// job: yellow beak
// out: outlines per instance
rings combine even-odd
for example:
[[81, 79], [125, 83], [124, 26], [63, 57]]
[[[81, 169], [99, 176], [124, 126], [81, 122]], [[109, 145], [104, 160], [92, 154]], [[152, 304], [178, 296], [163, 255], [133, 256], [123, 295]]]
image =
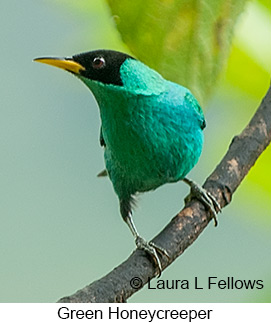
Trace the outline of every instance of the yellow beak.
[[80, 71], [85, 69], [82, 65], [76, 62], [71, 59], [59, 58], [44, 57], [42, 58], [37, 58], [33, 60], [36, 62], [38, 62], [51, 65], [68, 71], [76, 74], [80, 74]]

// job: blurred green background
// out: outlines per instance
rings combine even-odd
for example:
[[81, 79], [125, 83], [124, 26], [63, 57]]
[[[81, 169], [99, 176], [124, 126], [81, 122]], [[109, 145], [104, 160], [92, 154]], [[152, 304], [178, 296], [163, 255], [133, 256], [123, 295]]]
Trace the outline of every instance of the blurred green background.
[[[128, 229], [119, 215], [117, 198], [108, 179], [97, 178], [96, 174], [104, 168], [103, 153], [99, 145], [99, 115], [97, 106], [91, 94], [77, 79], [62, 71], [32, 62], [33, 57], [52, 55], [66, 56], [98, 48], [107, 48], [128, 51], [114, 26], [114, 21], [105, 2], [80, 0], [73, 6], [73, 1], [57, 1], [11, 0], [0, 3], [1, 66], [0, 171], [0, 302], [54, 302], [61, 297], [72, 293], [104, 275], [126, 258], [134, 248], [134, 242]], [[216, 276], [222, 279], [233, 277], [237, 279], [262, 279], [265, 287], [261, 290], [149, 290], [145, 288], [131, 298], [129, 302], [271, 302], [271, 170], [271, 149], [268, 147], [234, 195], [232, 203], [219, 215], [219, 226], [215, 229], [211, 224], [190, 248], [163, 273], [162, 279], [182, 279], [193, 280], [196, 275], [203, 282], [210, 276]], [[233, 136], [241, 131], [252, 116], [269, 86], [271, 66], [271, 6], [269, 1], [254, 1], [248, 3], [238, 21], [228, 65], [204, 107], [207, 124], [204, 149], [201, 159], [189, 176], [201, 184], [224, 155]], [[134, 220], [143, 236], [150, 240], [183, 207], [183, 198], [188, 192], [188, 187], [181, 183], [164, 186], [153, 192], [140, 196]]]

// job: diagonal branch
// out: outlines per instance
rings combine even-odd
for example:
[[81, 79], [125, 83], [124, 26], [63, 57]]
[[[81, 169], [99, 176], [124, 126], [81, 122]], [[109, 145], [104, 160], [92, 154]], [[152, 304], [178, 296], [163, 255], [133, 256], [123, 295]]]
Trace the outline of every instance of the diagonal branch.
[[[226, 154], [222, 160], [213, 172], [207, 179], [204, 186], [209, 192], [211, 192], [223, 208], [231, 202], [232, 195], [255, 162], [271, 141], [271, 86], [250, 122], [240, 135], [234, 137]], [[132, 288], [131, 283], [131, 279], [135, 277], [140, 280], [133, 280], [134, 284], [146, 284], [148, 280], [154, 277], [155, 273], [153, 265], [142, 250], [135, 250], [128, 259], [121, 264], [104, 277], [94, 282], [70, 296], [62, 298], [57, 302], [124, 302], [139, 289]], [[180, 212], [170, 222], [153, 240], [158, 245], [166, 249], [171, 259], [164, 257], [161, 261], [163, 269], [167, 267], [191, 245], [205, 228], [211, 220], [211, 217], [200, 202], [193, 200]]]

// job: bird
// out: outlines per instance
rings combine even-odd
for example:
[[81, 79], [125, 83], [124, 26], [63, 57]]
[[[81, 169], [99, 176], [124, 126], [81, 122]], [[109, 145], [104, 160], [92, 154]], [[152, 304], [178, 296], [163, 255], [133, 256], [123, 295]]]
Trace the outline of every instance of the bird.
[[159, 277], [162, 271], [160, 257], [169, 257], [168, 251], [152, 242], [148, 242], [138, 233], [132, 216], [137, 194], [154, 190], [164, 184], [183, 181], [190, 186], [191, 192], [185, 201], [195, 198], [199, 199], [211, 214], [217, 225], [216, 214], [221, 210], [219, 204], [213, 196], [198, 184], [186, 176], [198, 161], [202, 151], [204, 139], [203, 134], [206, 123], [201, 106], [190, 90], [181, 85], [165, 79], [156, 71], [130, 55], [118, 51], [101, 49], [74, 55], [70, 57], [42, 57], [34, 59], [34, 61], [51, 65], [65, 70], [76, 76], [90, 89], [96, 100], [99, 108], [101, 121], [100, 136], [100, 143], [104, 150], [105, 169], [98, 176], [108, 175], [119, 200], [120, 214], [128, 226], [135, 239], [136, 247], [142, 249], [150, 255], [157, 273]]

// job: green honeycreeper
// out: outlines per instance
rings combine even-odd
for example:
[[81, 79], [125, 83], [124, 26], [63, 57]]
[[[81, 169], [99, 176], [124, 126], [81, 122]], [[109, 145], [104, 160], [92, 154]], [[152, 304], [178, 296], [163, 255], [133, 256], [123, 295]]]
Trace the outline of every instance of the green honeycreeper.
[[206, 124], [202, 110], [198, 102], [188, 89], [182, 86], [164, 79], [155, 71], [136, 59], [124, 53], [110, 50], [97, 50], [64, 58], [57, 58], [47, 57], [34, 59], [35, 61], [52, 65], [66, 70], [77, 76], [92, 92], [99, 106], [101, 121], [100, 142], [104, 149], [104, 155], [106, 170], [99, 175], [108, 174], [120, 202], [120, 212], [135, 238], [136, 245], [150, 254], [160, 275], [162, 269], [158, 254], [168, 256], [167, 251], [151, 242], [147, 242], [139, 235], [132, 219], [132, 208], [134, 204], [134, 197], [137, 192], [144, 192], [152, 190], [166, 183], [178, 182], [183, 179], [191, 188], [190, 198], [195, 197], [202, 201], [212, 214], [216, 222], [216, 214], [220, 209], [219, 205], [209, 193], [197, 184], [184, 176], [195, 166], [201, 154], [203, 143], [203, 130]]

